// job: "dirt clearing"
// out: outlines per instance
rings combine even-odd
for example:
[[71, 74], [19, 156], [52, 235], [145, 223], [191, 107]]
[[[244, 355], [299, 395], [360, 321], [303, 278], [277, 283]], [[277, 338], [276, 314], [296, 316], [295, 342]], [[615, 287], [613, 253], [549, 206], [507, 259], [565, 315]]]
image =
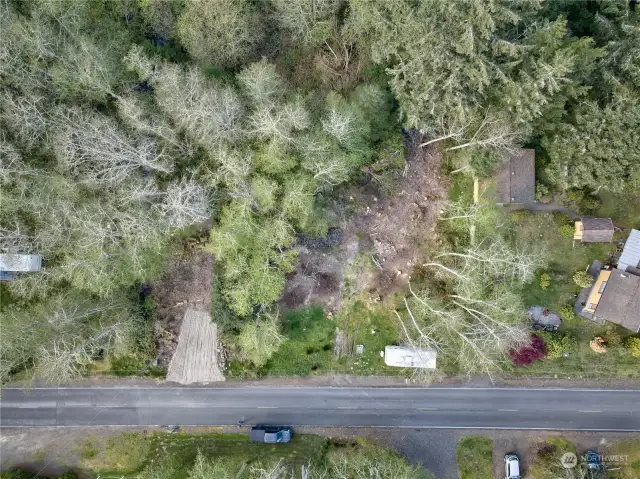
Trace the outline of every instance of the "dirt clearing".
[[185, 313], [180, 332], [178, 344], [168, 369], [167, 381], [177, 382], [181, 384], [205, 384], [217, 381], [224, 381], [225, 379], [218, 366], [217, 357], [218, 344], [217, 337], [217, 325], [211, 322], [209, 313], [192, 309], [188, 309]]
[[160, 365], [168, 365], [167, 380], [177, 382], [181, 384], [208, 383], [225, 379], [218, 365], [218, 350], [217, 325], [211, 322], [210, 312], [211, 307], [213, 265], [214, 261], [212, 255], [199, 250], [186, 251], [183, 257], [172, 260], [169, 269], [163, 278], [151, 286], [158, 319], [157, 342], [157, 355]]
[[295, 309], [317, 303], [333, 313], [338, 310], [344, 298], [365, 292], [377, 301], [407, 283], [415, 267], [435, 242], [435, 228], [438, 215], [447, 198], [448, 184], [446, 178], [440, 174], [441, 156], [436, 147], [420, 148], [422, 137], [418, 131], [412, 130], [405, 134], [406, 156], [400, 162], [396, 161], [401, 152], [390, 152], [387, 159], [369, 167], [358, 186], [347, 189], [337, 195], [328, 206], [329, 215], [338, 227], [330, 231], [326, 238], [310, 239], [305, 237], [299, 238], [300, 261], [295, 272], [289, 276], [280, 304], [285, 309]]
[[178, 344], [178, 339], [183, 319], [188, 308], [209, 313], [211, 309], [212, 285], [213, 266], [214, 262], [212, 255], [201, 251], [186, 252], [182, 257], [172, 259], [168, 270], [162, 279], [152, 284], [152, 293], [158, 321], [156, 343], [158, 361], [160, 366], [168, 366]]

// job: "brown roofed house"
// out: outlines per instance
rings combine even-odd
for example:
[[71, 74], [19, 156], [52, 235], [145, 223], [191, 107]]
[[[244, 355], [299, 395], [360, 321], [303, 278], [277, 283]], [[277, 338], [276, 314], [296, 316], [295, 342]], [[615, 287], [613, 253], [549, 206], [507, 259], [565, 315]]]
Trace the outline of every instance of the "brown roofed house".
[[609, 218], [584, 217], [575, 222], [575, 227], [574, 240], [579, 240], [584, 243], [595, 242], [611, 242], [614, 234], [614, 227], [611, 219]]
[[494, 176], [497, 184], [497, 204], [524, 203], [535, 202], [535, 149], [518, 149], [509, 154], [505, 161], [496, 172]]
[[619, 270], [607, 271], [603, 270], [593, 287], [585, 306], [586, 312], [593, 312], [593, 319], [599, 322], [606, 321], [618, 324], [636, 333], [640, 332], [640, 277]]

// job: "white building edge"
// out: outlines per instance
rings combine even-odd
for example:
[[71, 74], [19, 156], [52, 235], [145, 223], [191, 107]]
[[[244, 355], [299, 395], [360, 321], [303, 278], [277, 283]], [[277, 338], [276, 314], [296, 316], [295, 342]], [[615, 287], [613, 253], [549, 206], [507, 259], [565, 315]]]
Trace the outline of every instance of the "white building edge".
[[11, 272], [21, 272], [38, 271], [41, 269], [42, 259], [40, 255], [20, 254], [0, 254], [0, 271]]

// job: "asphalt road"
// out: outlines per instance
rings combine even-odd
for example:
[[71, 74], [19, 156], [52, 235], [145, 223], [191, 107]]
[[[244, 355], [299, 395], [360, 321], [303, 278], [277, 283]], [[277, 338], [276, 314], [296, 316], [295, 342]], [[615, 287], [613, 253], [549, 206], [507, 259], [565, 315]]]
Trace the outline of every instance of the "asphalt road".
[[640, 431], [640, 390], [485, 388], [339, 388], [322, 387], [296, 388], [287, 387], [148, 388], [65, 388], [3, 389], [0, 402], [0, 427], [56, 426], [143, 425], [233, 425], [241, 419], [248, 425], [257, 423], [317, 426], [367, 426], [421, 428], [463, 428], [624, 431]]

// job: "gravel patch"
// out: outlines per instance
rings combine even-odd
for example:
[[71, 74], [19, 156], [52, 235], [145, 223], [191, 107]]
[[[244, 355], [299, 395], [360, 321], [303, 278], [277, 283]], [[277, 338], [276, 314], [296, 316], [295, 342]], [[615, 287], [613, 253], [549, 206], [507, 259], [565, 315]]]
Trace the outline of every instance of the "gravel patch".
[[433, 474], [439, 479], [458, 479], [456, 456], [458, 439], [460, 435], [458, 430], [432, 429], [370, 428], [296, 427], [295, 432], [299, 433], [314, 434], [335, 439], [347, 439], [355, 437], [361, 437], [393, 450], [408, 460], [411, 464], [422, 467]]

